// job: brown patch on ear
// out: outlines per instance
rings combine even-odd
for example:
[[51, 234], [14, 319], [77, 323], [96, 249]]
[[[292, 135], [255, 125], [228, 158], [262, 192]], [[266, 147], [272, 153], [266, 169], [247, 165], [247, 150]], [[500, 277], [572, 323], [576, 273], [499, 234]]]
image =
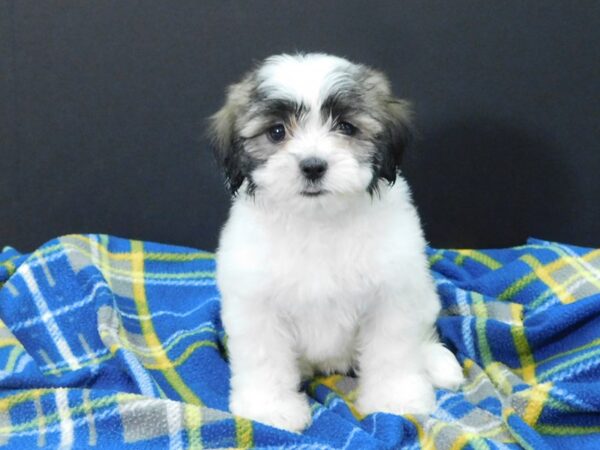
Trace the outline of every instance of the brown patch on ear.
[[385, 131], [384, 133], [385, 153], [382, 163], [381, 172], [381, 177], [386, 179], [390, 184], [394, 182], [401, 165], [403, 154], [408, 147], [412, 140], [412, 119], [413, 113], [409, 102], [401, 99], [391, 97], [386, 101], [387, 111], [387, 117], [384, 123]]
[[370, 68], [365, 68], [363, 83], [367, 107], [372, 109], [372, 113], [382, 125], [383, 131], [376, 136], [376, 144], [379, 150], [374, 157], [373, 164], [376, 177], [385, 179], [390, 183], [394, 183], [401, 164], [402, 156], [412, 139], [412, 109], [409, 102], [395, 97], [392, 92], [389, 81], [383, 73]]
[[243, 147], [237, 125], [238, 118], [243, 114], [248, 107], [254, 85], [254, 76], [250, 73], [241, 82], [231, 85], [227, 90], [226, 100], [225, 104], [219, 111], [209, 118], [208, 133], [215, 158], [224, 171], [228, 187], [232, 194], [236, 193], [245, 178], [242, 161]]

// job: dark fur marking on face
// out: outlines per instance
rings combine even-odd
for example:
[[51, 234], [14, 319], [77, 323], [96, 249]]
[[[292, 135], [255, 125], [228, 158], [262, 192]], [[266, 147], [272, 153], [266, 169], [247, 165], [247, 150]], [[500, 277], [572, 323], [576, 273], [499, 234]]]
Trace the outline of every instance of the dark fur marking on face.
[[234, 196], [246, 178], [249, 180], [248, 185], [248, 191], [254, 191], [256, 187], [249, 175], [262, 163], [256, 159], [251, 157], [244, 149], [244, 140], [240, 138], [234, 138], [230, 148], [221, 162], [225, 173], [227, 187]]
[[271, 97], [255, 89], [251, 98], [250, 104], [252, 105], [247, 114], [246, 119], [247, 121], [259, 118], [263, 121], [263, 125], [256, 133], [251, 136], [244, 136], [249, 139], [258, 137], [270, 127], [278, 123], [282, 123], [289, 127], [292, 123], [301, 121], [303, 117], [307, 114], [309, 109], [306, 105], [299, 103], [292, 99]]
[[[378, 181], [382, 179], [391, 184], [395, 182], [401, 163], [402, 155], [410, 140], [410, 104], [394, 97], [387, 79], [383, 74], [366, 66], [355, 65], [347, 69], [348, 73], [330, 86], [332, 92], [321, 105], [320, 112], [324, 121], [331, 117], [335, 122], [370, 118], [366, 123], [380, 125], [373, 128], [367, 125], [354, 139], [369, 141], [372, 152], [365, 152], [363, 161], [370, 161], [373, 177], [366, 190], [372, 195], [377, 192]], [[229, 87], [226, 103], [222, 109], [212, 116], [210, 129], [211, 141], [217, 162], [223, 167], [229, 191], [235, 195], [245, 180], [248, 193], [253, 194], [257, 187], [252, 178], [252, 172], [266, 161], [247, 150], [247, 140], [257, 137], [271, 126], [282, 122], [287, 125], [299, 123], [308, 112], [307, 106], [297, 102], [292, 98], [272, 97], [273, 92], [261, 90], [257, 72], [253, 70], [240, 82]], [[239, 127], [250, 120], [256, 118], [255, 136], [241, 136]]]
[[292, 100], [272, 98], [264, 100], [259, 108], [260, 115], [265, 116], [269, 116], [283, 120], [287, 120], [292, 117], [296, 118], [298, 120], [307, 112], [307, 108], [304, 104], [300, 104]]
[[382, 73], [366, 66], [360, 66], [361, 70], [356, 78], [357, 83], [360, 87], [364, 102], [363, 113], [367, 114], [381, 125], [382, 130], [370, 138], [376, 150], [371, 157], [371, 162], [373, 170], [373, 180], [366, 190], [372, 195], [377, 192], [378, 180], [382, 179], [391, 184], [395, 183], [402, 161], [402, 156], [412, 140], [412, 111], [408, 102], [397, 98], [393, 95], [387, 77]]
[[379, 180], [384, 178], [390, 185], [395, 182], [401, 163], [403, 154], [411, 140], [410, 109], [408, 103], [393, 96], [389, 88], [389, 83], [384, 75], [363, 65], [361, 70], [354, 80], [356, 84], [344, 87], [332, 93], [326, 98], [321, 107], [321, 112], [324, 121], [331, 116], [334, 121], [345, 120], [352, 117], [367, 116], [381, 125], [382, 130], [374, 135], [370, 134], [370, 130], [363, 130], [360, 136], [371, 141], [375, 149], [370, 158], [373, 174], [372, 180], [367, 188], [367, 192], [371, 195], [377, 194]]
[[264, 162], [249, 154], [245, 149], [245, 141], [237, 128], [237, 122], [240, 117], [245, 114], [257, 98], [256, 79], [255, 73], [251, 72], [244, 77], [242, 81], [229, 87], [225, 105], [215, 114], [210, 119], [210, 124], [208, 130], [211, 145], [216, 161], [222, 168], [224, 172], [226, 185], [232, 195], [236, 195], [242, 184], [247, 180], [247, 191], [251, 194], [255, 191], [256, 186], [252, 179], [251, 173]]
[[357, 89], [343, 89], [330, 94], [324, 101], [321, 106], [321, 113], [324, 121], [331, 117], [334, 121], [338, 121], [343, 118], [346, 118], [361, 109], [362, 103], [361, 95]]

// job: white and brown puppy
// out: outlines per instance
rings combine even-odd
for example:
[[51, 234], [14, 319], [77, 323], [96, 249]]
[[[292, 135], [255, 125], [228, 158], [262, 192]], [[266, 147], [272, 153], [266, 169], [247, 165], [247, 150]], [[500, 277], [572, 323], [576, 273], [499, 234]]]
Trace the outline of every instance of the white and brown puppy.
[[452, 354], [439, 343], [433, 324], [441, 307], [428, 269], [423, 234], [406, 182], [398, 173], [402, 153], [409, 137], [410, 113], [407, 103], [394, 97], [384, 75], [368, 67], [323, 53], [271, 56], [237, 84], [230, 86], [224, 107], [212, 117], [211, 129], [217, 154], [234, 197], [229, 218], [221, 234], [217, 258], [217, 281], [222, 297], [222, 317], [228, 340], [232, 373], [230, 405], [232, 413], [284, 429], [300, 431], [312, 421], [306, 396], [298, 390], [302, 379], [314, 373], [344, 373], [353, 368], [359, 376], [358, 409], [365, 414], [377, 411], [400, 413], [430, 413], [435, 406], [434, 387], [455, 388], [463, 381], [461, 368]]

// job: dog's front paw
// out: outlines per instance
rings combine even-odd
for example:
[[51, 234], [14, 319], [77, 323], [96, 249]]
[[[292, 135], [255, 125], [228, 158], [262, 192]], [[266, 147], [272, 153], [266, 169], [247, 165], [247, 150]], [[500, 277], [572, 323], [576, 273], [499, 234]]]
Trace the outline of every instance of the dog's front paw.
[[426, 377], [419, 374], [412, 374], [384, 381], [380, 383], [367, 386], [361, 386], [356, 405], [359, 411], [366, 415], [376, 412], [384, 412], [396, 414], [430, 414], [435, 408], [435, 395], [433, 387]]
[[434, 386], [445, 389], [456, 390], [464, 381], [463, 371], [455, 356], [446, 348], [440, 343], [436, 343], [428, 346], [425, 355], [425, 364], [427, 371]]
[[230, 403], [230, 409], [233, 414], [278, 428], [294, 432], [300, 432], [306, 428], [311, 422], [311, 411], [306, 397], [304, 394], [296, 392], [284, 393], [274, 393], [272, 392], [260, 394], [256, 392], [249, 393], [240, 393], [232, 392]]

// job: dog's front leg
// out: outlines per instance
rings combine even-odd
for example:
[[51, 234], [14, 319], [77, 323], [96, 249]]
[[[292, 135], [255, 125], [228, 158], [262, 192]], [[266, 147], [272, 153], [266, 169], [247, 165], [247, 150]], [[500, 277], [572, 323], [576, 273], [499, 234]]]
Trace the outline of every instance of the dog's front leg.
[[432, 384], [426, 373], [424, 365], [423, 344], [431, 336], [435, 312], [435, 304], [427, 312], [421, 307], [406, 307], [391, 299], [382, 299], [370, 312], [361, 325], [360, 332], [359, 365], [359, 386], [357, 407], [364, 415], [376, 412], [385, 412], [397, 414], [413, 413], [424, 414], [432, 412], [435, 406], [435, 396]]
[[299, 432], [308, 426], [311, 420], [310, 410], [306, 396], [299, 391], [300, 379], [300, 372], [291, 339], [281, 321], [275, 314], [261, 313], [248, 310], [243, 314], [238, 307], [235, 318], [224, 315], [225, 324], [228, 335], [228, 349], [232, 373], [230, 399], [230, 408], [233, 414], [291, 431]]

